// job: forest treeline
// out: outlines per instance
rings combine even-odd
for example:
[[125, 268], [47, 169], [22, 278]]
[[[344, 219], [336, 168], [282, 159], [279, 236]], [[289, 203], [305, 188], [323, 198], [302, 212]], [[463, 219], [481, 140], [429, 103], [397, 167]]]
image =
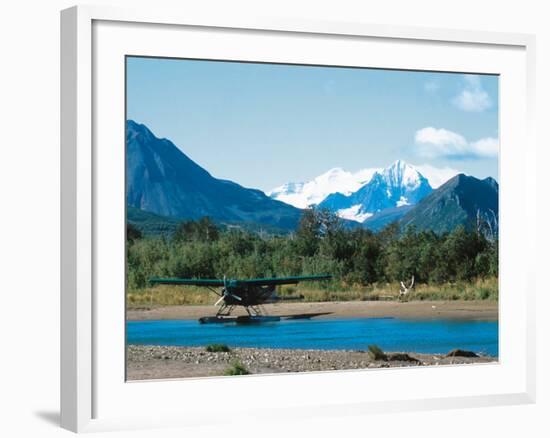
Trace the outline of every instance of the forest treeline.
[[182, 222], [172, 237], [144, 237], [132, 224], [127, 226], [127, 254], [128, 290], [147, 289], [149, 277], [221, 278], [252, 278], [320, 274], [332, 274], [334, 279], [330, 285], [319, 285], [319, 287], [346, 288], [409, 280], [414, 274], [416, 282], [433, 285], [475, 281], [498, 277], [498, 240], [489, 239], [480, 227], [469, 230], [460, 225], [449, 233], [439, 234], [429, 231], [417, 231], [413, 226], [402, 231], [395, 223], [376, 233], [362, 228], [348, 229], [336, 215], [327, 210], [305, 209], [296, 233], [283, 236], [248, 232], [237, 229], [221, 229], [209, 219]]

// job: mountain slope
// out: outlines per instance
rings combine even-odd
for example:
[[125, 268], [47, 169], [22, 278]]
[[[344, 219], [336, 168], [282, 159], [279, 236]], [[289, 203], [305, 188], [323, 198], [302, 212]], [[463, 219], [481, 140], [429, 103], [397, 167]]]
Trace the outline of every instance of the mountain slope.
[[496, 233], [498, 229], [498, 184], [494, 179], [489, 177], [482, 180], [462, 174], [458, 174], [427, 196], [404, 216], [399, 220], [402, 227], [413, 225], [419, 230], [432, 230], [438, 233], [451, 231], [457, 226], [462, 224], [471, 229], [476, 225], [478, 215], [482, 220], [490, 222]]
[[340, 216], [363, 222], [374, 214], [387, 209], [416, 204], [433, 190], [427, 179], [412, 166], [400, 160], [398, 160], [384, 170], [375, 172], [370, 181], [355, 192], [348, 195], [337, 193], [328, 196], [319, 206], [337, 212]]
[[373, 231], [379, 231], [386, 226], [394, 222], [397, 222], [410, 211], [416, 206], [410, 205], [403, 205], [399, 207], [388, 208], [376, 213], [363, 221], [362, 226]]
[[169, 236], [173, 235], [176, 230], [178, 225], [181, 221], [170, 217], [161, 216], [153, 213], [138, 209], [134, 207], [128, 206], [126, 212], [127, 223], [132, 224], [145, 235], [164, 235]]
[[127, 187], [126, 193], [128, 205], [148, 212], [180, 219], [196, 219], [207, 216], [219, 222], [251, 222], [270, 225], [285, 229], [295, 229], [301, 214], [300, 210], [284, 203], [270, 198], [259, 190], [245, 188], [233, 182], [214, 178], [204, 169], [195, 163], [175, 146], [170, 140], [157, 138], [146, 126], [130, 120], [127, 122], [126, 139], [126, 169]]

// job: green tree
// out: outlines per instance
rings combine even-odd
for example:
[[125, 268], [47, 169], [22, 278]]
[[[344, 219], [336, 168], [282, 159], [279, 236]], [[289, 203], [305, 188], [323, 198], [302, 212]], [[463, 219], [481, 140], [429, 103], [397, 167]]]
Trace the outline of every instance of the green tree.
[[304, 211], [295, 235], [274, 235], [257, 233], [236, 228], [220, 229], [209, 219], [182, 222], [173, 238], [142, 236], [138, 229], [131, 224], [127, 224], [127, 249], [128, 287], [133, 290], [148, 287], [148, 280], [155, 276], [167, 276], [204, 278], [209, 277], [221, 278], [225, 275], [235, 278], [264, 277], [331, 273], [335, 282], [319, 284], [321, 288], [344, 288], [354, 285], [368, 285], [380, 282], [408, 280], [413, 274], [417, 283], [443, 283], [498, 276], [498, 240], [487, 240], [484, 234], [458, 227], [450, 233], [439, 234], [429, 231], [419, 231], [412, 227], [401, 230], [397, 224], [389, 225], [377, 233], [359, 227], [349, 228], [344, 226], [344, 222], [329, 211], [311, 208]]
[[177, 242], [192, 241], [213, 242], [218, 240], [219, 236], [219, 231], [215, 224], [208, 217], [204, 217], [197, 221], [186, 221], [179, 224], [174, 234], [173, 239]]
[[296, 252], [302, 256], [313, 256], [318, 250], [320, 239], [320, 224], [318, 216], [314, 208], [309, 208], [303, 210], [303, 211], [296, 234]]
[[132, 242], [143, 237], [142, 233], [137, 227], [130, 223], [127, 223], [126, 228], [126, 239], [128, 242]]

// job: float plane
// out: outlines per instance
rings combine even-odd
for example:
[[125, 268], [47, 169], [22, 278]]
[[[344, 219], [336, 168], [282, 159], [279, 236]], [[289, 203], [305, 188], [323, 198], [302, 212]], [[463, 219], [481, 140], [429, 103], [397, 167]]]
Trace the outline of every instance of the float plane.
[[[267, 316], [262, 306], [266, 304], [292, 300], [301, 300], [304, 296], [295, 296], [279, 297], [276, 292], [276, 286], [281, 285], [297, 284], [303, 281], [319, 281], [332, 279], [332, 275], [315, 275], [311, 276], [302, 276], [271, 278], [262, 278], [241, 280], [229, 279], [225, 277], [221, 279], [160, 278], [150, 278], [151, 285], [169, 285], [194, 286], [205, 287], [220, 297], [214, 305], [220, 306], [215, 316], [198, 318], [200, 323], [219, 322], [232, 322], [243, 323], [273, 321], [278, 321], [282, 318], [278, 316]], [[235, 317], [229, 316], [236, 306], [244, 307], [248, 315]], [[310, 317], [320, 315], [317, 314], [286, 316], [293, 319]]]

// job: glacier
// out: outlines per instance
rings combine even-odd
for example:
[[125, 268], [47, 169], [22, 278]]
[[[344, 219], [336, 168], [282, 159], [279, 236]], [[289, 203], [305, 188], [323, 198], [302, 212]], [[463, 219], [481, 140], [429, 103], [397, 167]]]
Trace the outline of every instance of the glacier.
[[284, 184], [265, 193], [272, 198], [286, 203], [298, 208], [306, 208], [312, 205], [317, 205], [325, 199], [329, 194], [338, 193], [348, 195], [358, 190], [372, 178], [372, 175], [381, 169], [375, 168], [366, 168], [354, 173], [346, 171], [340, 168], [333, 168], [311, 180], [307, 182], [291, 182]]
[[363, 222], [375, 214], [386, 209], [414, 205], [432, 191], [432, 187], [427, 179], [412, 165], [402, 160], [397, 160], [385, 168], [366, 168], [356, 172], [349, 172], [339, 168], [333, 168], [310, 181], [297, 183], [287, 183], [268, 192], [268, 196], [299, 208], [305, 208], [314, 205], [329, 209], [343, 218]]

